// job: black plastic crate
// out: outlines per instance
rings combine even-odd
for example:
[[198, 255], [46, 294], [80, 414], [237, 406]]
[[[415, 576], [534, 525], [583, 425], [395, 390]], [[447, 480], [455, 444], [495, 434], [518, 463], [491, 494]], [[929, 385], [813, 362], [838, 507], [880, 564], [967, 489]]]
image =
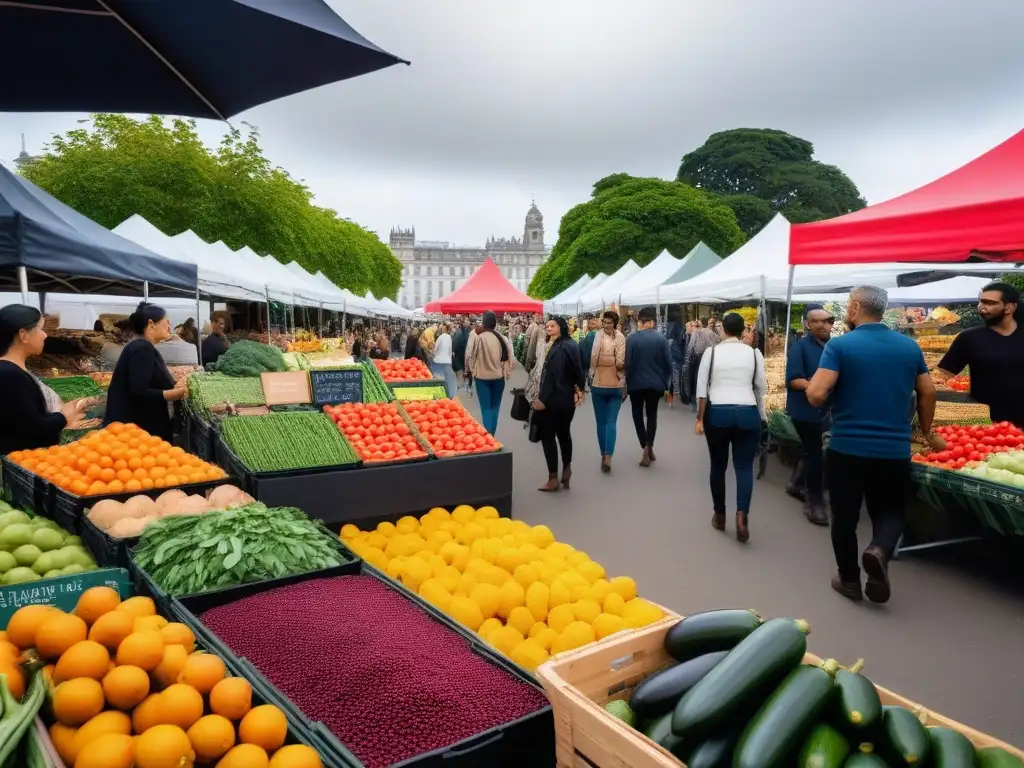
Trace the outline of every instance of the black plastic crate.
[[6, 496], [13, 506], [43, 515], [47, 512], [47, 503], [50, 492], [50, 483], [41, 477], [12, 462], [8, 457], [4, 456], [2, 460], [2, 478]]
[[80, 529], [79, 534], [85, 546], [92, 554], [100, 566], [111, 567], [129, 568], [129, 550], [137, 544], [140, 537], [135, 537], [120, 539], [111, 536], [99, 528], [89, 519], [87, 515], [83, 515], [80, 522]]
[[[250, 681], [255, 678], [291, 720], [306, 724], [322, 756], [337, 764], [364, 768], [364, 764], [330, 731], [320, 723], [312, 723], [295, 705], [244, 658], [236, 657], [198, 618], [203, 612], [270, 589], [312, 579], [359, 573], [376, 578], [464, 639], [484, 659], [542, 693], [542, 689], [532, 676], [484, 644], [479, 637], [419, 597], [363, 561], [355, 571], [332, 574], [329, 569], [270, 582], [255, 583], [174, 600], [176, 616], [196, 633], [234, 659]], [[552, 710], [550, 704], [518, 719], [434, 751], [416, 756], [395, 765], [410, 768], [519, 768], [523, 766], [546, 768], [555, 764], [554, 729]]]
[[192, 406], [185, 402], [182, 406], [185, 450], [208, 462], [214, 462], [216, 455], [216, 447], [217, 431], [215, 425], [198, 413]]
[[240, 482], [239, 487], [250, 495], [259, 500], [259, 485], [261, 480], [272, 480], [294, 478], [299, 478], [309, 475], [352, 470], [362, 468], [361, 460], [355, 463], [343, 465], [268, 472], [255, 472], [247, 468], [243, 461], [234, 453], [222, 436], [218, 434], [216, 438], [216, 461], [229, 475], [239, 478]]
[[54, 488], [51, 496], [49, 516], [65, 529], [77, 534], [82, 530], [81, 522], [86, 510], [101, 500], [111, 499], [123, 502], [136, 495], [145, 495], [155, 499], [168, 490], [180, 490], [190, 495], [197, 494], [205, 496], [207, 491], [224, 484], [236, 484], [236, 479], [229, 477], [216, 480], [177, 486], [170, 488], [156, 488], [112, 494], [104, 494], [92, 496], [78, 496], [62, 489]]

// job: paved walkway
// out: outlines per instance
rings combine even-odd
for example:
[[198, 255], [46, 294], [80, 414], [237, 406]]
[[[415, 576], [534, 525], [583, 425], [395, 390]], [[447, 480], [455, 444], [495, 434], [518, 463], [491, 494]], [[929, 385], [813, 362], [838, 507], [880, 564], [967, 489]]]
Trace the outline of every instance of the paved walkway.
[[[750, 520], [751, 540], [746, 546], [736, 543], [731, 515], [725, 535], [712, 529], [705, 442], [693, 434], [693, 416], [679, 407], [671, 411], [662, 405], [657, 442], [658, 461], [650, 470], [638, 467], [640, 452], [627, 405], [620, 412], [618, 441], [612, 475], [600, 474], [593, 408], [589, 398], [577, 412], [573, 425], [575, 451], [572, 491], [546, 495], [535, 490], [547, 477], [540, 444], [530, 444], [522, 427], [507, 416], [512, 399], [506, 393], [497, 437], [515, 454], [514, 516], [534, 524], [547, 523], [558, 538], [586, 551], [612, 574], [627, 574], [637, 579], [642, 595], [684, 614], [721, 607], [751, 607], [766, 617], [785, 615], [811, 622], [810, 651], [851, 665], [860, 656], [866, 660], [865, 673], [878, 683], [946, 715], [1020, 746], [1024, 739], [1024, 594], [978, 575], [979, 568], [956, 565], [927, 554], [892, 564], [893, 598], [886, 606], [851, 603], [830, 590], [829, 580], [835, 569], [828, 531], [808, 524], [797, 503], [782, 491], [789, 471], [771, 456], [767, 476], [756, 484]], [[479, 416], [476, 399], [461, 395], [462, 401]], [[862, 540], [867, 541], [868, 529], [862, 524]]]

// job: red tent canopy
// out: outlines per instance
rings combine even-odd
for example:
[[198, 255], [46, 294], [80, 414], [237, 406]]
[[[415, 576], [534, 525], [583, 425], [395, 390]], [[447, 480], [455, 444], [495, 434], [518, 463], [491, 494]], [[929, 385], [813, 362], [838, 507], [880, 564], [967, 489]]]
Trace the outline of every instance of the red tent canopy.
[[489, 257], [478, 270], [458, 289], [438, 300], [427, 304], [424, 311], [449, 314], [464, 313], [478, 313], [488, 310], [499, 312], [542, 312], [543, 302], [531, 298], [517, 289], [508, 281]]
[[825, 221], [793, 225], [790, 237], [790, 264], [830, 264], [927, 261], [943, 262], [964, 261], [974, 253], [995, 261], [1019, 261], [1024, 259], [1024, 130], [960, 168], [924, 186], [894, 199]]

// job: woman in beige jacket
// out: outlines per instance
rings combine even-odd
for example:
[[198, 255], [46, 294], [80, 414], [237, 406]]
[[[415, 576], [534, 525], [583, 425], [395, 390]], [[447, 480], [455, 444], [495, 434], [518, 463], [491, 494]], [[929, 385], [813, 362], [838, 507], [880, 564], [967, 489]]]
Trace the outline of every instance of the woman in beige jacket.
[[611, 458], [614, 452], [617, 430], [617, 420], [625, 392], [625, 338], [618, 329], [619, 317], [615, 311], [605, 311], [602, 316], [602, 329], [594, 340], [589, 367], [592, 380], [591, 390], [597, 425], [598, 442], [602, 457], [601, 468], [604, 473], [611, 472]]

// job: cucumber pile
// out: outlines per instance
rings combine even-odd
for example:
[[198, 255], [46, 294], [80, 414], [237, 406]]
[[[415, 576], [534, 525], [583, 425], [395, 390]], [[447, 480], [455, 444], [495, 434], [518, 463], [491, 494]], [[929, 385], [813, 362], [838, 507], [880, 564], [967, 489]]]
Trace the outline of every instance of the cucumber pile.
[[394, 396], [375, 365], [369, 360], [358, 364], [363, 370], [363, 403], [385, 403], [394, 401]]
[[751, 610], [718, 610], [688, 616], [668, 630], [663, 644], [674, 663], [652, 674], [633, 689], [627, 708], [622, 701], [610, 702], [606, 709], [681, 760], [689, 768], [994, 768], [1024, 768], [1024, 762], [1001, 748], [976, 749], [962, 733], [946, 728], [925, 726], [916, 714], [902, 707], [883, 706], [874, 684], [860, 673], [862, 661], [845, 670], [833, 659], [814, 665], [803, 663], [809, 626], [804, 622], [780, 617], [765, 622]]

